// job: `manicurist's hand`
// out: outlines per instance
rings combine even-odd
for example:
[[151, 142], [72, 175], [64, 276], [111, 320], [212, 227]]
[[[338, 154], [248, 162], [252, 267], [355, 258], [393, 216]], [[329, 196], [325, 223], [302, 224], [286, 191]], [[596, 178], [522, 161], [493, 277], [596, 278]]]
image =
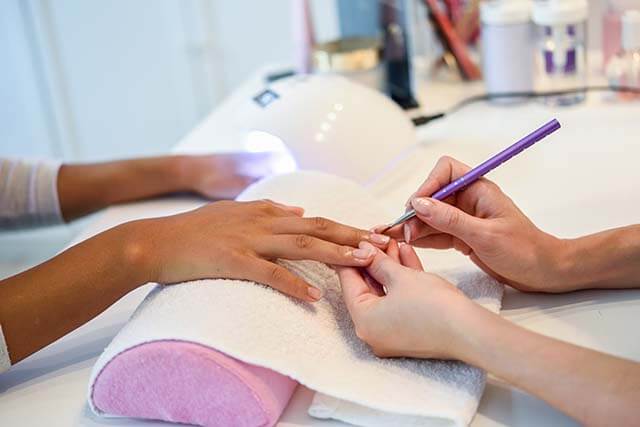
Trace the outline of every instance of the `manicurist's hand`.
[[301, 208], [287, 206], [269, 201], [241, 202], [224, 201], [213, 203], [199, 209], [178, 215], [156, 219], [144, 220], [133, 223], [139, 244], [132, 249], [141, 256], [143, 268], [151, 273], [148, 280], [166, 284], [204, 278], [230, 278], [251, 280], [268, 285], [296, 298], [308, 301], [318, 300], [322, 296], [319, 290], [274, 262], [278, 258], [297, 260], [305, 259], [343, 266], [364, 266], [369, 264], [375, 253], [371, 248], [357, 249], [360, 241], [369, 241], [383, 247], [389, 242], [389, 238], [328, 220], [324, 218], [303, 218]]
[[469, 256], [472, 261], [491, 276], [516, 288], [527, 291], [560, 292], [570, 290], [568, 281], [564, 280], [560, 271], [566, 252], [567, 242], [545, 233], [536, 227], [498, 186], [489, 180], [482, 178], [443, 202], [427, 197], [469, 171], [470, 167], [452, 158], [442, 157], [425, 181], [408, 201], [408, 205], [415, 209], [417, 216], [403, 225], [393, 228], [389, 233], [392, 237], [401, 238], [418, 247], [442, 249], [453, 248]]
[[[543, 400], [585, 425], [635, 425], [640, 397], [640, 364], [556, 340], [520, 327], [472, 302], [452, 285], [436, 275], [422, 272], [417, 257], [409, 245], [397, 247], [392, 240], [386, 254], [377, 249], [373, 262], [366, 269], [338, 268], [343, 291], [343, 296], [359, 338], [369, 344], [376, 355], [382, 357], [406, 356], [420, 358], [457, 359], [478, 367]], [[363, 242], [360, 247], [373, 250], [369, 244]], [[387, 291], [386, 295], [379, 290], [382, 285]]]
[[[392, 240], [386, 253], [365, 242], [360, 245], [362, 249], [374, 251], [376, 255], [367, 269], [349, 268], [338, 268], [345, 303], [352, 318], [358, 337], [370, 345], [375, 355], [383, 357], [406, 356], [410, 357], [451, 359], [461, 357], [461, 335], [467, 320], [471, 320], [475, 310], [481, 309], [454, 286], [439, 276], [424, 272], [416, 254], [411, 246], [403, 243], [399, 246]], [[380, 291], [381, 286], [387, 291], [386, 295]]]

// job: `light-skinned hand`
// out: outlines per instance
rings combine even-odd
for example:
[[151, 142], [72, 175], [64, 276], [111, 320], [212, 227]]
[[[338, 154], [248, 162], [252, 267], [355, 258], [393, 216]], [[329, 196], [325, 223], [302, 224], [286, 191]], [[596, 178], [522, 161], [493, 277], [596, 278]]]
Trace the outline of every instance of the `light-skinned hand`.
[[485, 178], [480, 179], [443, 202], [427, 197], [469, 171], [470, 167], [450, 157], [442, 157], [425, 181], [406, 203], [415, 209], [417, 216], [404, 224], [393, 228], [388, 234], [395, 238], [401, 238], [417, 247], [441, 249], [453, 248], [468, 256], [479, 267], [494, 278], [523, 291], [562, 292], [569, 290], [560, 273], [566, 242], [539, 230], [497, 185]]
[[[407, 357], [453, 359], [459, 357], [462, 350], [460, 335], [465, 329], [463, 325], [466, 320], [478, 307], [453, 285], [439, 276], [423, 271], [420, 261], [412, 247], [403, 243], [399, 245], [392, 239], [386, 253], [366, 242], [360, 243], [360, 248], [372, 251], [376, 254], [369, 266], [364, 268], [337, 267], [342, 289], [343, 297], [353, 322], [357, 336], [368, 344], [378, 357]], [[386, 291], [386, 295], [379, 290], [382, 286]]]

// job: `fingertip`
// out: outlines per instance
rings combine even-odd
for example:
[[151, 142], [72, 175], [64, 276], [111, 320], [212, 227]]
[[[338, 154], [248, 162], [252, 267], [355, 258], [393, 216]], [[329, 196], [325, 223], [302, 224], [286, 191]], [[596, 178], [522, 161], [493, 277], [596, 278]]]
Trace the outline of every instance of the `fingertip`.
[[424, 271], [424, 269], [421, 261], [414, 249], [411, 245], [404, 243], [400, 243], [399, 248], [399, 256], [401, 264], [407, 267], [409, 267], [417, 270]]
[[372, 233], [365, 236], [365, 241], [367, 241], [371, 242], [371, 243], [383, 248], [386, 248], [389, 243], [391, 239], [389, 236], [382, 234], [376, 233]]
[[398, 242], [396, 240], [392, 240], [389, 244], [386, 251], [386, 254], [399, 263], [400, 257]]
[[411, 241], [412, 236], [411, 235], [411, 229], [409, 225], [410, 224], [405, 223], [403, 226], [403, 236], [404, 240], [406, 243], [410, 243]]
[[301, 207], [292, 206], [288, 208], [290, 209], [289, 210], [298, 216], [302, 217], [304, 215], [305, 211], [305, 209]]
[[316, 302], [322, 299], [323, 293], [320, 289], [317, 288], [312, 286], [308, 286], [307, 289], [307, 295], [309, 299], [313, 302]]

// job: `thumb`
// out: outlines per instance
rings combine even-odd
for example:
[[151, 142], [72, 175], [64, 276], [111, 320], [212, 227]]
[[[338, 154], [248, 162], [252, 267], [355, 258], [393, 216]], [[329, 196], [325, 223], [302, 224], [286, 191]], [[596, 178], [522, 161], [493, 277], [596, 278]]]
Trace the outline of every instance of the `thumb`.
[[484, 220], [473, 216], [466, 213], [452, 205], [430, 198], [416, 198], [412, 200], [412, 205], [416, 212], [417, 217], [422, 221], [435, 229], [456, 237], [470, 245], [482, 231], [485, 226]]
[[[374, 279], [386, 288], [391, 289], [402, 270], [405, 269], [400, 263], [379, 249], [370, 246], [376, 250], [376, 254], [371, 263], [366, 269], [367, 273]], [[371, 244], [363, 242], [360, 247]]]

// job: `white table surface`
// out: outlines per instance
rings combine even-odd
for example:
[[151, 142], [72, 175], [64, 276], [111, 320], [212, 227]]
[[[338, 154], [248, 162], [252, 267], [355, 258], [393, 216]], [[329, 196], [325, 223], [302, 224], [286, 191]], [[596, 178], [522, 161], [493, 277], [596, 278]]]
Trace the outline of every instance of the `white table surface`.
[[[448, 154], [471, 164], [476, 164], [552, 117], [558, 117], [564, 128], [535, 148], [496, 171], [491, 176], [542, 229], [560, 236], [569, 237], [638, 222], [640, 215], [640, 103], [610, 104], [600, 102], [600, 95], [592, 95], [587, 103], [569, 108], [553, 109], [534, 103], [505, 107], [478, 103], [419, 131], [420, 142], [413, 154], [371, 188], [374, 193], [399, 210], [407, 196], [413, 191], [440, 156]], [[145, 286], [127, 296], [94, 320], [22, 362], [0, 377], [0, 426], [30, 426], [167, 425], [126, 419], [107, 420], [94, 417], [86, 405], [86, 390], [91, 368], [100, 353], [122, 326], [149, 289]], [[505, 294], [502, 316], [534, 331], [640, 362], [640, 334], [635, 327], [640, 316], [640, 290], [612, 291], [584, 291], [561, 295], [525, 294], [510, 290]], [[472, 426], [532, 426], [547, 425], [566, 426], [576, 424], [543, 402], [491, 377]], [[177, 152], [229, 151], [234, 148], [226, 126], [233, 114], [234, 106], [248, 94], [253, 94], [258, 83], [251, 78], [175, 147]], [[315, 420], [305, 414], [313, 392], [300, 386], [280, 421], [280, 426], [345, 426], [341, 423]], [[419, 95], [432, 111], [481, 89], [477, 86], [434, 84], [423, 89]], [[133, 208], [125, 205], [109, 209], [95, 219], [80, 238], [87, 238], [112, 224], [128, 220]], [[444, 268], [469, 262], [455, 252], [426, 251], [422, 254], [428, 268]], [[382, 141], [372, 141], [372, 149]]]

